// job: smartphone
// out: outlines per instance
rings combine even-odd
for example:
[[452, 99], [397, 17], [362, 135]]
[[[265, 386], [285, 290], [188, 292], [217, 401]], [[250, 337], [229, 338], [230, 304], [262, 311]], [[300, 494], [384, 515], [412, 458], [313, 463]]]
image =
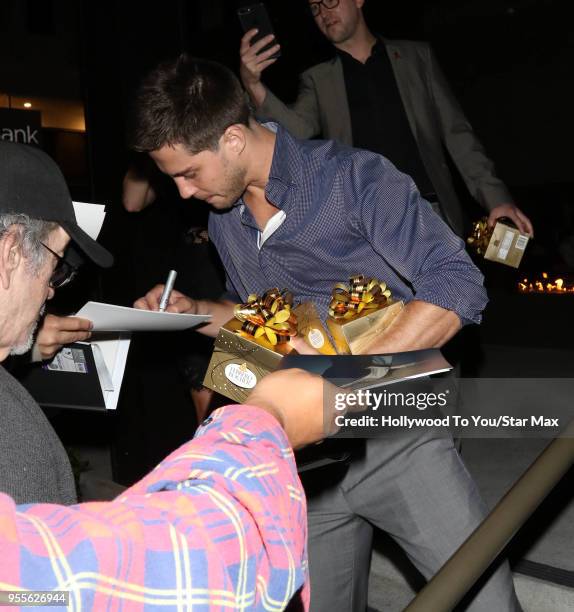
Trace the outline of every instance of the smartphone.
[[[257, 3], [252, 5], [241, 7], [236, 11], [238, 15], [243, 31], [246, 32], [254, 28], [258, 28], [258, 32], [251, 41], [251, 45], [270, 34], [275, 34], [266, 8], [263, 3]], [[277, 43], [276, 39], [261, 50], [261, 52], [268, 49]], [[270, 57], [275, 58], [280, 57], [280, 51], [278, 51]]]

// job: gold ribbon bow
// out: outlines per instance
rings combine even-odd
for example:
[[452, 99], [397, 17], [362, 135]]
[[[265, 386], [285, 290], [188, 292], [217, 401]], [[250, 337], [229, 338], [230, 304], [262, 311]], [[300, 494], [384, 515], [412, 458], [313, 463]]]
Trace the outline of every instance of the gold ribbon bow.
[[242, 322], [241, 331], [255, 338], [266, 337], [273, 346], [288, 341], [290, 337], [297, 334], [297, 320], [291, 309], [293, 298], [291, 293], [285, 290], [281, 291], [276, 287], [267, 291], [260, 297], [252, 293], [245, 304], [237, 304], [234, 308], [234, 317]]
[[484, 255], [488, 247], [494, 229], [489, 227], [487, 221], [487, 217], [484, 217], [473, 224], [473, 228], [471, 236], [467, 238], [467, 244], [471, 245], [478, 255]]
[[351, 276], [349, 284], [340, 283], [336, 284], [332, 292], [332, 299], [329, 308], [329, 315], [334, 318], [341, 318], [350, 319], [365, 311], [377, 310], [386, 304], [391, 295], [391, 291], [387, 287], [386, 283], [373, 278], [368, 279], [361, 275]]

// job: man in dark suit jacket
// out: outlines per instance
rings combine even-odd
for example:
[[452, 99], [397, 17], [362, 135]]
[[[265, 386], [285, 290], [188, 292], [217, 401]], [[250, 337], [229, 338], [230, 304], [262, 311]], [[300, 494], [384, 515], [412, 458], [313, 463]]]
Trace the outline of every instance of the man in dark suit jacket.
[[261, 72], [277, 60], [271, 56], [279, 50], [279, 45], [260, 51], [274, 39], [271, 35], [252, 45], [253, 29], [243, 37], [240, 51], [242, 81], [256, 108], [259, 117], [277, 121], [299, 138], [318, 136], [374, 151], [388, 157], [399, 169], [412, 177], [420, 192], [461, 236], [463, 229], [463, 217], [444, 153], [447, 149], [473, 197], [488, 211], [490, 226], [502, 217], [509, 217], [523, 233], [533, 234], [532, 223], [513, 202], [508, 189], [494, 173], [494, 167], [457, 102], [428, 43], [383, 39], [375, 36], [367, 27], [362, 10], [364, 0], [310, 0], [309, 5], [317, 26], [336, 49], [336, 58], [310, 68], [302, 74], [298, 97], [293, 105], [287, 106], [261, 83]]

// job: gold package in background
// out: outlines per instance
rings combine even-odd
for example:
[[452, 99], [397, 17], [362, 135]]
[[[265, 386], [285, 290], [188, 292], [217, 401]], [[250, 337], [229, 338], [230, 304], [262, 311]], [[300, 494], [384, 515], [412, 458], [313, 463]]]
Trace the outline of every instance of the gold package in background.
[[518, 269], [530, 237], [521, 233], [518, 229], [499, 221], [495, 226], [486, 251], [484, 255], [485, 259], [495, 261]]
[[476, 253], [486, 259], [516, 268], [518, 268], [524, 255], [525, 250], [530, 238], [528, 235], [521, 234], [519, 230], [508, 222], [498, 221], [492, 229], [488, 227], [487, 217], [484, 217], [473, 224], [472, 234], [467, 238], [467, 242]]

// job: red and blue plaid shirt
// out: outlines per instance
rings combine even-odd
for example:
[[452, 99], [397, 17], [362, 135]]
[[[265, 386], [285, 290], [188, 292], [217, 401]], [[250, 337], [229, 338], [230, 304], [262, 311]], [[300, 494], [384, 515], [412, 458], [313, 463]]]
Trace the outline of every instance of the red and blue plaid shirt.
[[283, 610], [294, 596], [307, 608], [306, 505], [291, 449], [282, 428], [272, 416], [258, 408], [229, 405], [214, 412], [199, 429], [194, 439], [177, 450], [145, 477], [112, 502], [87, 503], [68, 507], [45, 504], [16, 506], [11, 498], [0, 493], [0, 590], [46, 590], [69, 591], [71, 610], [154, 610], [160, 608], [184, 610]]

